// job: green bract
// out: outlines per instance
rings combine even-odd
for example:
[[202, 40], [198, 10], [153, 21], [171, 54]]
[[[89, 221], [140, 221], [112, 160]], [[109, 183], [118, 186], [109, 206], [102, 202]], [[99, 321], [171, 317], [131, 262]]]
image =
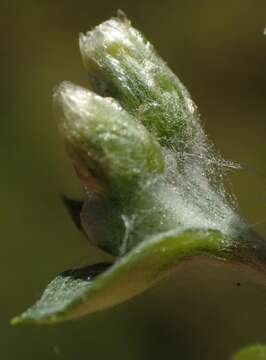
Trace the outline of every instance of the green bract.
[[89, 80], [90, 91], [66, 82], [57, 87], [54, 97], [55, 109], [60, 131], [65, 140], [67, 151], [85, 191], [84, 200], [80, 203], [65, 199], [74, 220], [92, 243], [113, 256], [114, 264], [98, 264], [68, 271], [56, 277], [48, 286], [40, 300], [30, 309], [14, 319], [13, 323], [28, 322], [49, 323], [79, 317], [117, 304], [145, 290], [173, 271], [181, 261], [200, 255], [210, 256], [220, 261], [229, 261], [241, 262], [259, 269], [264, 269], [266, 253], [264, 240], [258, 237], [239, 216], [223, 185], [224, 171], [234, 165], [220, 158], [209, 143], [202, 128], [197, 110], [187, 90], [158, 55], [151, 44], [124, 18], [112, 18], [86, 34], [80, 36], [80, 49]]

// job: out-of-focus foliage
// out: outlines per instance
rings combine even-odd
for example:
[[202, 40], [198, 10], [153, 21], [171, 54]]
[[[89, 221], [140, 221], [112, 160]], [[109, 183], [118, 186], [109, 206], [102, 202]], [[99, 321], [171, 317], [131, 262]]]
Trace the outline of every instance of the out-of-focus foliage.
[[246, 347], [238, 352], [233, 356], [233, 360], [265, 360], [266, 358], [266, 347], [263, 345], [254, 345]]
[[263, 1], [242, 0], [232, 1], [181, 1], [167, 0], [163, 2], [149, 0], [138, 2], [132, 0], [107, 2], [69, 1], [32, 1], [23, 2], [3, 0], [1, 4], [1, 113], [1, 187], [2, 191], [1, 224], [1, 272], [3, 276], [1, 283], [1, 357], [9, 360], [34, 358], [43, 359], [103, 358], [152, 359], [179, 357], [184, 360], [203, 359], [225, 360], [237, 348], [251, 342], [265, 342], [265, 293], [236, 274], [202, 264], [186, 267], [185, 271], [166, 284], [118, 308], [95, 315], [79, 323], [70, 323], [52, 328], [10, 328], [8, 318], [22, 309], [35, 297], [39, 295], [48, 278], [52, 278], [54, 274], [74, 265], [103, 260], [103, 256], [87, 244], [71, 223], [58, 197], [60, 191], [76, 197], [79, 193], [79, 188], [58, 136], [52, 112], [51, 95], [53, 87], [65, 78], [86, 87], [77, 44], [78, 32], [84, 31], [111, 16], [118, 8], [122, 8], [133, 20], [133, 24], [142, 30], [157, 47], [161, 54], [189, 89], [200, 110], [210, 136], [224, 155], [243, 164], [244, 170], [231, 176], [234, 191], [238, 198], [242, 212], [262, 235], [266, 235], [265, 218], [265, 158], [266, 106], [265, 69], [266, 39], [263, 35], [266, 5]]

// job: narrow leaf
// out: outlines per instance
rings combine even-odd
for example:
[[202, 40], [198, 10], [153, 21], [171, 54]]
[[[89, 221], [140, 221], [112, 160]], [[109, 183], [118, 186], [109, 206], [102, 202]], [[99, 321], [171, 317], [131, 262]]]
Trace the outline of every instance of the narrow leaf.
[[41, 298], [32, 308], [12, 320], [13, 324], [28, 322], [45, 323], [51, 323], [80, 317], [84, 315], [108, 308], [124, 301], [146, 290], [175, 269], [179, 263], [192, 256], [206, 254], [222, 258], [230, 242], [219, 232], [194, 229], [174, 232], [152, 238], [148, 241], [141, 243], [126, 255], [122, 257], [113, 265], [108, 268], [108, 264], [67, 271], [59, 275], [48, 285]]

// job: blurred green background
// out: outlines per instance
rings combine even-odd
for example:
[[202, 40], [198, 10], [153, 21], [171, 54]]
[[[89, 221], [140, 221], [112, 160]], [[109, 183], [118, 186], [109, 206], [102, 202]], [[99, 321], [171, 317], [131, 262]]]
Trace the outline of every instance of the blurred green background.
[[72, 1], [68, 0], [22, 1], [2, 0], [0, 5], [1, 73], [1, 178], [1, 240], [0, 267], [2, 278], [0, 288], [0, 359], [21, 359], [63, 359], [108, 359], [147, 360], [151, 359], [214, 360], [228, 359], [230, 353], [243, 345], [253, 342], [266, 342], [266, 291], [264, 286], [255, 285], [243, 275], [204, 264], [189, 265], [181, 272], [161, 285], [122, 305], [79, 321], [50, 326], [10, 327], [9, 319], [35, 301], [44, 287], [57, 273], [69, 268], [102, 260], [102, 255], [90, 246], [73, 226], [57, 195], [61, 193], [79, 197], [80, 189], [56, 128], [51, 105], [52, 90], [62, 79], [86, 86], [86, 74], [81, 63], [77, 41], [79, 32], [85, 31], [115, 14], [117, 8], [123, 9], [134, 23], [156, 46], [159, 52], [186, 85], [199, 107], [207, 132], [223, 155], [228, 159], [240, 162], [244, 170], [230, 174], [231, 186], [238, 199], [241, 212], [261, 235], [266, 236], [266, 158], [266, 38], [263, 34], [266, 21], [266, 2], [257, 0], [176, 0]]

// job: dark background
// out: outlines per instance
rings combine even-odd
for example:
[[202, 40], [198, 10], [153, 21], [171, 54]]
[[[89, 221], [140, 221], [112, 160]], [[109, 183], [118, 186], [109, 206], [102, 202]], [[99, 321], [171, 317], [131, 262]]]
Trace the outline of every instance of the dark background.
[[261, 235], [266, 236], [266, 164], [265, 160], [266, 102], [266, 38], [263, 33], [266, 22], [266, 0], [197, 0], [89, 1], [32, 0], [22, 1], [2, 0], [0, 6], [1, 129], [0, 134], [1, 193], [0, 312], [0, 358], [10, 360], [21, 359], [63, 359], [108, 359], [147, 360], [151, 359], [214, 360], [228, 359], [230, 353], [249, 342], [266, 342], [266, 291], [263, 285], [255, 285], [240, 275], [219, 269], [210, 269], [205, 265], [187, 267], [183, 272], [137, 298], [107, 311], [93, 315], [82, 320], [53, 326], [37, 326], [11, 327], [8, 320], [36, 300], [44, 286], [59, 272], [70, 267], [95, 262], [102, 259], [102, 255], [90, 246], [74, 228], [57, 195], [62, 192], [72, 196], [80, 196], [79, 186], [58, 134], [52, 112], [51, 99], [53, 87], [64, 79], [86, 86], [86, 75], [81, 63], [77, 41], [79, 32], [87, 30], [115, 14], [117, 8], [123, 9], [134, 23], [156, 46], [159, 52], [186, 85], [198, 105], [208, 133], [225, 158], [240, 162], [244, 169], [230, 175], [233, 191], [238, 198], [241, 212]]

